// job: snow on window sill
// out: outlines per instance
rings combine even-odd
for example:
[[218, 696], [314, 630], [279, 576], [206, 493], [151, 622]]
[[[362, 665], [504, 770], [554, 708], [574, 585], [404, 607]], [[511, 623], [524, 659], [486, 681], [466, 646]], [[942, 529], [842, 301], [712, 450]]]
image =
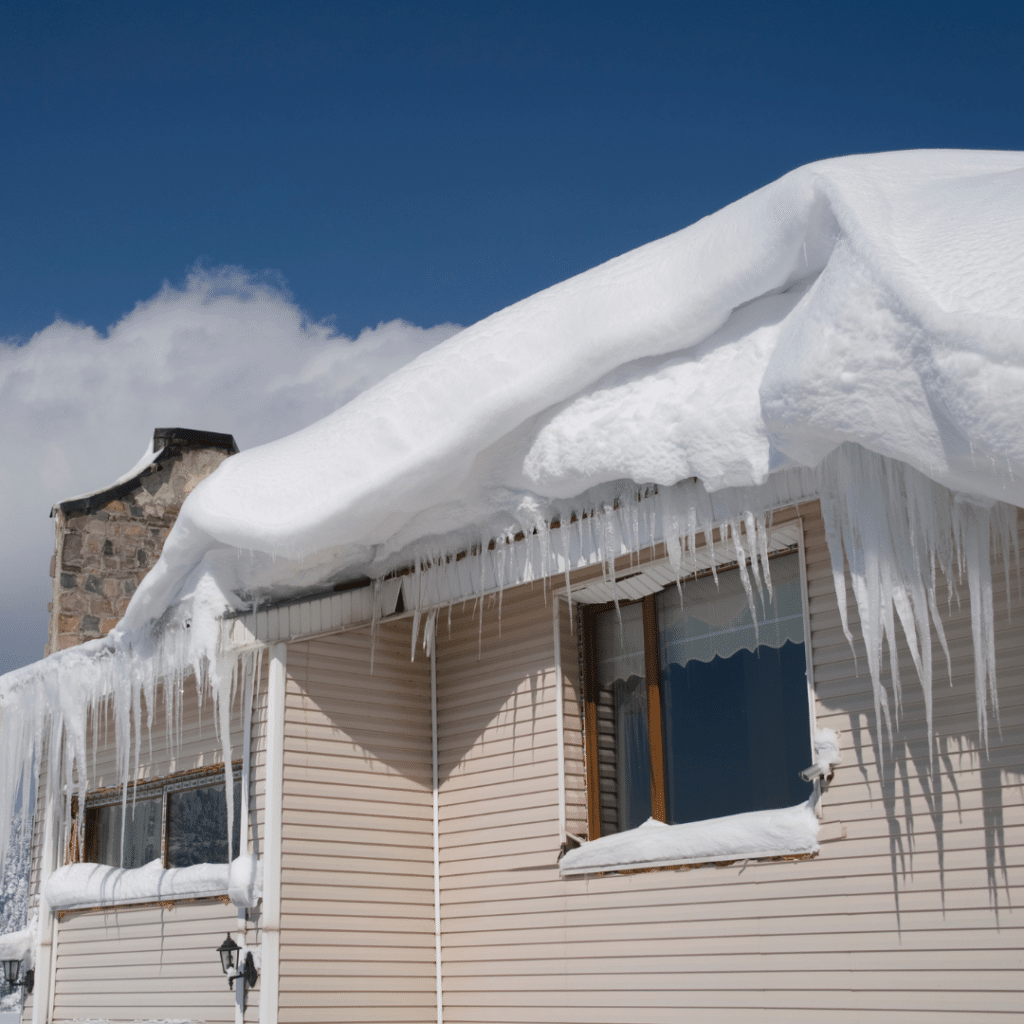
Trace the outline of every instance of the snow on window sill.
[[78, 863], [65, 866], [53, 872], [45, 884], [45, 896], [54, 912], [102, 906], [123, 905], [161, 901], [226, 896], [238, 907], [254, 907], [262, 895], [262, 861], [254, 856], [243, 855], [229, 864], [201, 864], [183, 868], [164, 869], [159, 859], [138, 868], [124, 869], [98, 864]]
[[562, 877], [730, 860], [813, 854], [819, 851], [817, 838], [819, 823], [810, 802], [792, 807], [765, 811], [756, 811], [676, 825], [670, 825], [650, 819], [638, 828], [597, 839], [567, 853], [560, 862], [560, 873]]

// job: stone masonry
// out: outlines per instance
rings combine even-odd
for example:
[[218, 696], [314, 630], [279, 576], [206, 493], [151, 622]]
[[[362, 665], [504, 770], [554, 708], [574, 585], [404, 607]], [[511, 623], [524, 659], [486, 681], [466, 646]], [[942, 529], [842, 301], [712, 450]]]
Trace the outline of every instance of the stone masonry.
[[107, 634], [121, 618], [140, 581], [159, 558], [164, 542], [187, 495], [224, 460], [238, 450], [231, 435], [174, 428], [154, 431], [154, 451], [161, 453], [152, 464], [128, 481], [55, 506], [50, 515], [55, 518], [55, 553], [51, 562], [54, 595], [50, 608], [50, 631], [46, 655]]

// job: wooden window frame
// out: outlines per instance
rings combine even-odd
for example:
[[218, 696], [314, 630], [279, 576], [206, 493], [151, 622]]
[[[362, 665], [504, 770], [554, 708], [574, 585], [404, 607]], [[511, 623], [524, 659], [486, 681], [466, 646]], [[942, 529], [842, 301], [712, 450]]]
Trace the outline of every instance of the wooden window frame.
[[[614, 608], [642, 604], [646, 693], [647, 699], [651, 807], [653, 819], [667, 823], [666, 782], [666, 762], [664, 748], [660, 651], [658, 636], [657, 596], [668, 587], [637, 600], [577, 605], [582, 655], [584, 715], [584, 750], [587, 805], [588, 840], [592, 841], [601, 837], [601, 803], [597, 710], [599, 698], [596, 643], [596, 620], [599, 615]], [[800, 576], [806, 650], [808, 654], [807, 673], [810, 727], [812, 738], [815, 728], [815, 714], [810, 657], [810, 628], [808, 614], [806, 572], [802, 541], [769, 553], [769, 560], [794, 554], [799, 554]], [[700, 571], [686, 578], [684, 582], [739, 568], [734, 560]], [[815, 808], [819, 815], [820, 785], [816, 779], [814, 785]]]
[[[161, 814], [160, 861], [166, 870], [168, 853], [169, 798], [172, 793], [218, 785], [224, 782], [224, 764], [220, 763], [128, 785], [127, 804], [129, 810], [135, 800], [155, 799], [158, 795], [162, 801]], [[78, 862], [78, 854], [85, 858], [92, 854], [94, 841], [88, 826], [88, 811], [98, 808], [121, 805], [125, 798], [123, 787], [117, 786], [92, 791], [87, 794], [80, 829], [76, 805], [72, 810], [72, 831], [66, 860], [68, 864]], [[232, 783], [243, 783], [242, 774], [243, 761], [239, 759], [232, 762]], [[236, 828], [241, 828], [242, 822], [235, 822]], [[79, 835], [82, 841], [79, 851]]]
[[[661, 677], [656, 594], [651, 594], [638, 601], [618, 601], [618, 608], [642, 604], [650, 773], [650, 786], [652, 817], [659, 821], [666, 822], [666, 795], [665, 762], [661, 707]], [[597, 721], [598, 687], [596, 665], [596, 617], [616, 607], [615, 603], [579, 606], [580, 627], [583, 631], [584, 709], [585, 752], [588, 820], [588, 839], [592, 841], [601, 836], [600, 786], [598, 760]]]

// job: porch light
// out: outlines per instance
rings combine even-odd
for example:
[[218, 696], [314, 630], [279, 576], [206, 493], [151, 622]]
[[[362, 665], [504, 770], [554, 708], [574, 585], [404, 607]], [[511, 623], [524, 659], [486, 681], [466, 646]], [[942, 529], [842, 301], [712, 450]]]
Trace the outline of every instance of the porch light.
[[250, 988], [254, 986], [258, 976], [253, 957], [251, 952], [247, 952], [240, 971], [238, 969], [238, 956], [241, 950], [228, 933], [224, 941], [217, 950], [220, 957], [223, 972], [228, 976], [229, 988], [233, 989], [234, 980], [240, 978], [244, 980], [244, 984]]
[[26, 971], [23, 981], [18, 980], [21, 967], [22, 959], [8, 959], [2, 961], [3, 977], [9, 988], [24, 988], [27, 994], [32, 994], [34, 981], [34, 970], [30, 969]]

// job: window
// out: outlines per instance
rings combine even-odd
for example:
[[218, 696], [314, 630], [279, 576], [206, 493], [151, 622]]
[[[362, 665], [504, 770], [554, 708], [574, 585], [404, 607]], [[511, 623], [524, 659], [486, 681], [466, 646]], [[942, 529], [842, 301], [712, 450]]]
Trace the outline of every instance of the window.
[[628, 604], [582, 606], [588, 801], [591, 839], [633, 829], [651, 817], [674, 825], [744, 812], [791, 807], [807, 800], [814, 788], [798, 774], [813, 761], [800, 555], [790, 548], [770, 559], [772, 594], [754, 592], [755, 620], [738, 568], [718, 568], [717, 581], [710, 571]]
[[234, 827], [230, 858], [228, 854], [227, 827], [223, 764], [130, 787], [125, 803], [120, 786], [91, 794], [86, 799], [84, 858], [85, 862], [135, 868], [159, 859], [166, 868], [186, 867], [201, 863], [225, 863], [238, 855], [241, 808], [241, 761], [234, 765]]

